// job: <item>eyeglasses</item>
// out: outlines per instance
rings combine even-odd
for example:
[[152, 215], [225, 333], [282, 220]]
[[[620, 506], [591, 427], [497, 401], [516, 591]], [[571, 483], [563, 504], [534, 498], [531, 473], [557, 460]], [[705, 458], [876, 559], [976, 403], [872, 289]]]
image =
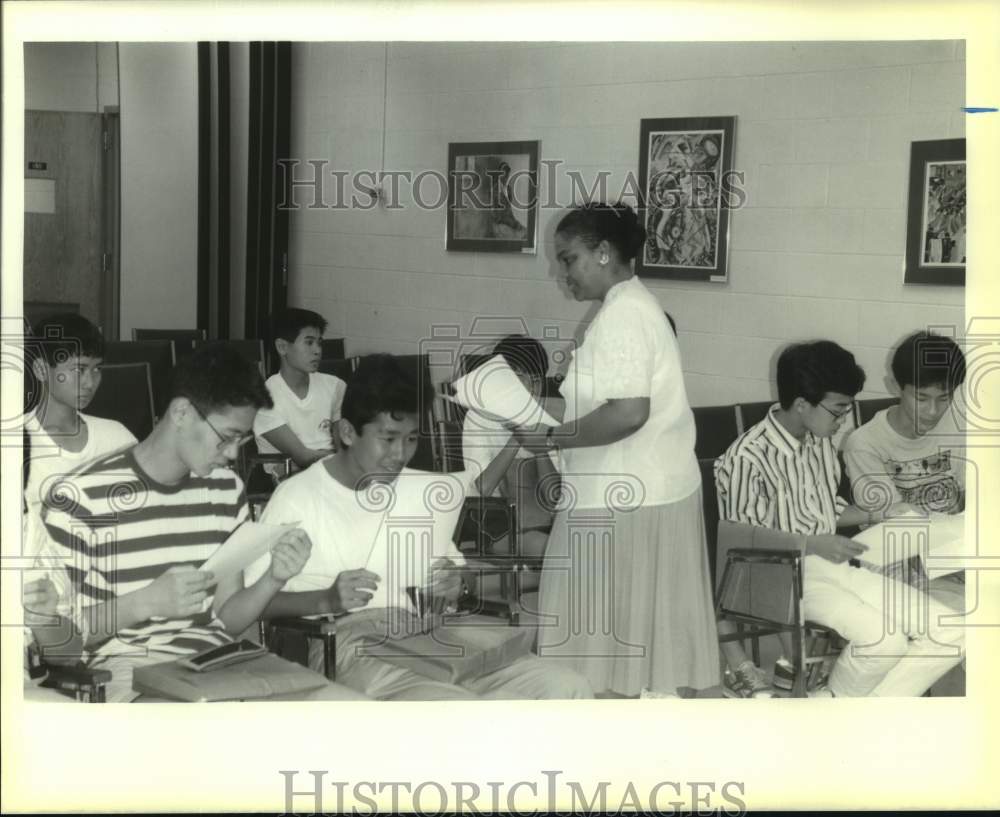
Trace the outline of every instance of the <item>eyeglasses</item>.
[[842, 420], [853, 410], [854, 404], [850, 404], [847, 408], [840, 412], [835, 412], [820, 402], [817, 405], [826, 411], [836, 420]]
[[252, 430], [240, 435], [227, 437], [222, 434], [211, 422], [206, 415], [197, 404], [189, 399], [190, 403], [203, 421], [209, 426], [219, 439], [217, 446], [217, 450], [221, 451], [234, 444], [238, 449], [250, 441], [254, 435]]

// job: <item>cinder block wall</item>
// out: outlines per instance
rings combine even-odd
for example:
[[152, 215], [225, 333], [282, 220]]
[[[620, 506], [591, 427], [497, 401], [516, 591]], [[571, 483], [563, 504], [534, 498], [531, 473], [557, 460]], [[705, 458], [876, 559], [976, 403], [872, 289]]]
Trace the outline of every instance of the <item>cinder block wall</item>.
[[[385, 170], [446, 172], [448, 142], [539, 139], [542, 159], [562, 161], [556, 177], [556, 201], [569, 202], [573, 192], [565, 169], [578, 170], [590, 184], [601, 170], [611, 171], [608, 190], [620, 190], [629, 172], [637, 173], [640, 118], [734, 114], [737, 119], [735, 166], [746, 173], [748, 203], [731, 218], [730, 279], [726, 285], [648, 281], [678, 325], [687, 386], [692, 405], [767, 399], [775, 354], [788, 341], [823, 336], [850, 347], [870, 375], [864, 396], [881, 394], [887, 351], [905, 332], [930, 325], [963, 326], [964, 288], [902, 285], [910, 141], [964, 136], [964, 44], [939, 42], [538, 44], [390, 43], [386, 81], [382, 43], [296, 44], [293, 61], [293, 157], [328, 161], [327, 171], [382, 170], [383, 94], [385, 87]], [[550, 238], [562, 210], [542, 209], [539, 214], [539, 251], [533, 256], [445, 252], [445, 211], [417, 208], [404, 188], [398, 210], [301, 209], [291, 214], [290, 301], [323, 313], [352, 354], [374, 351], [413, 353], [436, 325], [458, 326], [467, 334], [477, 316], [519, 316], [539, 336], [546, 327], [565, 338], [579, 337], [595, 308], [569, 300], [556, 283]], [[553, 198], [543, 174], [541, 201]], [[312, 202], [310, 191], [297, 192], [300, 205]], [[422, 187], [425, 198], [436, 198], [436, 185]]]

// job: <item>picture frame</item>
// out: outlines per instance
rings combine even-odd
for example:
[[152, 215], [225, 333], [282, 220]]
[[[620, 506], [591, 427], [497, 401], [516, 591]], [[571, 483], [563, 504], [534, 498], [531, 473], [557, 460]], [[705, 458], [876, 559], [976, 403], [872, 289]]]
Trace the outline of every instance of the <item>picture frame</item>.
[[966, 205], [967, 176], [966, 161], [966, 139], [954, 139], [911, 142], [904, 284], [929, 284], [961, 286], [965, 284], [967, 222]]
[[735, 193], [742, 194], [734, 185], [739, 181], [733, 167], [736, 116], [641, 119], [640, 127], [639, 168], [639, 217], [647, 232], [647, 239], [636, 260], [636, 272], [643, 277], [725, 283], [728, 279], [729, 213]]
[[448, 202], [446, 236], [446, 250], [457, 251], [536, 253], [537, 247], [538, 170], [540, 141], [451, 142], [448, 147]]

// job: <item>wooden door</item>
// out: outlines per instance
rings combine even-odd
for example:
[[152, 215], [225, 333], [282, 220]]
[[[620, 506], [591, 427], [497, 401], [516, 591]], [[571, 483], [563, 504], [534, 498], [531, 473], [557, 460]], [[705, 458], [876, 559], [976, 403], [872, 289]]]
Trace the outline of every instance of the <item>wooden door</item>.
[[102, 115], [97, 113], [29, 111], [25, 113], [25, 157], [26, 199], [24, 257], [24, 300], [67, 305], [68, 311], [78, 304], [80, 314], [99, 325], [105, 324], [104, 277], [103, 272], [104, 254], [102, 166], [104, 149]]

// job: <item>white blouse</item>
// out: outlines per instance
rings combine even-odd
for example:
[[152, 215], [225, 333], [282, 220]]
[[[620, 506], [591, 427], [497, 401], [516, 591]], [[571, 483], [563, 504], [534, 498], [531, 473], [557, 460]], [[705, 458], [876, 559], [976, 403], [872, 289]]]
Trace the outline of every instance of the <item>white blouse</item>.
[[678, 345], [658, 301], [635, 275], [609, 289], [602, 306], [588, 328], [583, 343], [575, 352], [560, 390], [566, 402], [565, 423], [584, 416], [611, 399], [650, 397], [648, 421], [634, 434], [609, 445], [561, 449], [563, 478], [570, 489], [567, 501], [580, 508], [630, 508], [674, 503], [689, 496], [700, 487], [700, 473], [694, 451], [695, 435], [694, 417], [686, 396]]

